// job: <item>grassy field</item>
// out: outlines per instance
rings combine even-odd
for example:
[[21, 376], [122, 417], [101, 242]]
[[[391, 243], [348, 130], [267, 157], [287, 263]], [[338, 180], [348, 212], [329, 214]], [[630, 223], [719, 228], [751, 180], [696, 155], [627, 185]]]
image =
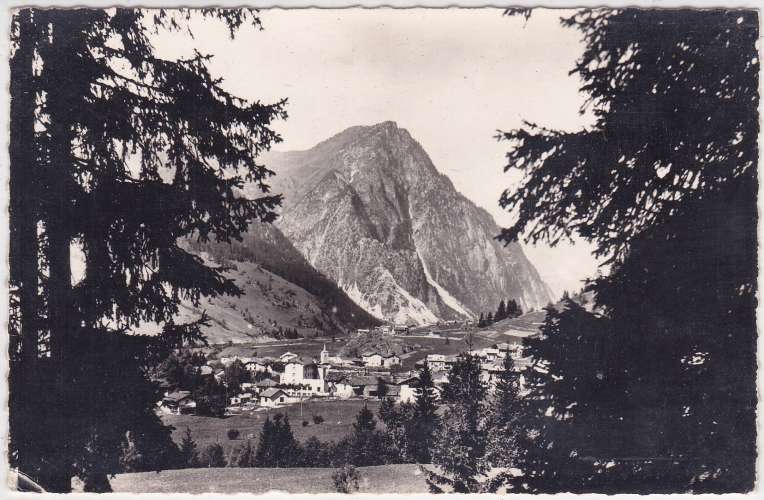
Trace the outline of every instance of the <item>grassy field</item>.
[[[332, 477], [334, 469], [326, 468], [295, 468], [271, 469], [249, 468], [211, 468], [209, 469], [189, 469], [139, 473], [120, 474], [110, 480], [113, 492], [136, 493], [265, 493], [269, 491], [276, 491], [292, 493], [336, 493]], [[424, 476], [418, 465], [412, 464], [359, 467], [359, 493], [424, 493], [428, 491]]]
[[[379, 407], [379, 401], [346, 400], [303, 402], [301, 418], [299, 404], [291, 405], [267, 412], [263, 410], [251, 413], [229, 416], [222, 418], [186, 415], [161, 414], [164, 423], [174, 427], [173, 438], [176, 443], [180, 443], [187, 427], [191, 429], [193, 438], [200, 449], [210, 444], [217, 442], [221, 444], [227, 453], [232, 447], [250, 438], [256, 446], [259, 434], [267, 415], [273, 416], [277, 412], [288, 415], [293, 432], [297, 440], [303, 442], [314, 435], [322, 441], [337, 441], [352, 432], [352, 425], [358, 413], [365, 403], [376, 414]], [[227, 433], [229, 429], [237, 429], [241, 436], [236, 440], [229, 440]], [[325, 421], [320, 424], [313, 424], [312, 415], [321, 415]], [[303, 427], [302, 420], [307, 420], [310, 425]]]

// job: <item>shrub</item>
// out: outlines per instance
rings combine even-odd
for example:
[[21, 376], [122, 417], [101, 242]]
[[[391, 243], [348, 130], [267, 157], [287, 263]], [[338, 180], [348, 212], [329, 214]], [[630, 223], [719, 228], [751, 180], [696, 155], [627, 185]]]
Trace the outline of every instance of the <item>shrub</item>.
[[227, 431], [227, 435], [229, 439], [230, 440], [234, 440], [238, 438], [240, 434], [239, 430], [231, 428]]
[[307, 427], [309, 424], [310, 423], [306, 420], [304, 420], [303, 419], [302, 424], [303, 427]]
[[359, 489], [359, 475], [354, 466], [350, 465], [346, 465], [336, 470], [335, 470], [332, 476], [337, 493], [350, 493]]
[[226, 467], [226, 462], [223, 449], [221, 445], [217, 443], [214, 443], [207, 446], [202, 453], [200, 457], [200, 465], [203, 467]]
[[312, 417], [314, 424], [320, 424], [324, 422], [324, 418], [320, 415], [315, 415]]

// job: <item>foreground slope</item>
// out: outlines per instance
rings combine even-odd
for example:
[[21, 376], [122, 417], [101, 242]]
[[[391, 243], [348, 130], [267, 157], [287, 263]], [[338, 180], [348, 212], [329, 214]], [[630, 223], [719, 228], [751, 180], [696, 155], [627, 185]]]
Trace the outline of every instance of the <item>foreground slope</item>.
[[[270, 491], [278, 491], [292, 493], [337, 493], [332, 476], [336, 469], [323, 468], [198, 468], [155, 472], [119, 474], [110, 480], [113, 491], [119, 493], [263, 493]], [[360, 493], [396, 493], [407, 494], [428, 493], [424, 475], [417, 464], [401, 464], [364, 467], [358, 467]]]

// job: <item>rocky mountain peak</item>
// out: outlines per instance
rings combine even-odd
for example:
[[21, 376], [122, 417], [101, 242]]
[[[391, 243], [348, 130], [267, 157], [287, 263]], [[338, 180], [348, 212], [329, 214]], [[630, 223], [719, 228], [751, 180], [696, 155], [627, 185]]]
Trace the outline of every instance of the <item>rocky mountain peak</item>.
[[266, 161], [275, 172], [274, 191], [284, 193], [285, 203], [279, 227], [311, 264], [338, 283], [357, 304], [378, 317], [395, 322], [427, 323], [442, 319], [475, 317], [482, 311], [495, 310], [500, 300], [514, 298], [526, 309], [542, 307], [551, 300], [551, 293], [518, 245], [503, 246], [494, 239], [499, 230], [491, 216], [458, 192], [447, 177], [439, 173], [423, 148], [407, 131], [390, 120], [375, 125], [351, 127], [306, 151], [270, 154]]

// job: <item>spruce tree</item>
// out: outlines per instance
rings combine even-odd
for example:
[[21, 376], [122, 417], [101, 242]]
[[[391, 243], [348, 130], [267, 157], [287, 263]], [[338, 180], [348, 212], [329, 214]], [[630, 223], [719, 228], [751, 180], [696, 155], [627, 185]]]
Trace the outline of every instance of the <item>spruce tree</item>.
[[430, 463], [433, 444], [439, 424], [439, 419], [437, 413], [437, 396], [431, 372], [426, 363], [419, 371], [415, 393], [413, 424], [410, 428], [409, 442], [410, 446], [410, 454], [417, 463]]
[[439, 470], [428, 470], [426, 480], [432, 492], [442, 492], [445, 486], [459, 493], [475, 493], [485, 490], [489, 482], [486, 476], [488, 465], [485, 457], [487, 433], [486, 396], [486, 388], [480, 377], [479, 359], [466, 353], [454, 365], [449, 373], [449, 380], [444, 388], [442, 398], [446, 408], [432, 453], [432, 463], [438, 466]]
[[500, 321], [506, 318], [507, 316], [507, 307], [503, 299], [500, 302], [495, 315], [494, 317], [494, 321]]
[[382, 441], [381, 435], [376, 428], [376, 420], [373, 413], [369, 410], [367, 404], [357, 413], [356, 420], [353, 424], [353, 432], [351, 438], [351, 463], [356, 466], [362, 466], [379, 465], [383, 463], [383, 454], [380, 453]]
[[[20, 375], [33, 373], [37, 390], [28, 390], [28, 379], [13, 377], [10, 402], [12, 455], [22, 469], [33, 472], [50, 491], [69, 491], [71, 475], [78, 474], [79, 454], [87, 445], [86, 435], [111, 443], [139, 420], [117, 415], [109, 429], [78, 433], [71, 429], [99, 424], [84, 417], [102, 403], [84, 391], [69, 391], [81, 362], [73, 348], [79, 336], [103, 336], [108, 323], [118, 334], [147, 320], [163, 324], [168, 330], [181, 331], [171, 321], [182, 297], [197, 303], [199, 297], [239, 291], [231, 281], [182, 248], [182, 241], [188, 237], [226, 241], [239, 238], [251, 219], [272, 220], [280, 197], [267, 195], [251, 199], [238, 194], [245, 181], [266, 193], [269, 171], [254, 158], [279, 138], [268, 126], [273, 119], [284, 116], [283, 104], [248, 103], [227, 93], [207, 69], [208, 56], [198, 53], [186, 60], [170, 61], [157, 58], [148, 36], [151, 30], [186, 29], [192, 11], [146, 11], [135, 9], [23, 9], [14, 14], [11, 101], [11, 191], [12, 231], [11, 274], [17, 290], [13, 316], [20, 319], [21, 352], [13, 369]], [[233, 33], [244, 23], [260, 25], [251, 10], [204, 9], [198, 15], [221, 19]], [[73, 287], [70, 248], [76, 242], [85, 254], [85, 278]], [[51, 432], [46, 444], [24, 432], [22, 422], [32, 417]], [[162, 347], [144, 338], [147, 351]], [[42, 348], [51, 354], [44, 359], [35, 356]], [[104, 367], [117, 367], [105, 358], [98, 363]], [[108, 445], [116, 459], [120, 446]], [[42, 346], [39, 340], [44, 332], [50, 338]]]
[[194, 467], [198, 464], [199, 456], [196, 443], [193, 439], [191, 431], [188, 426], [180, 445], [180, 451], [182, 466], [185, 467]]
[[[520, 396], [520, 374], [515, 368], [514, 359], [508, 354], [505, 358], [492, 395], [489, 401], [488, 414], [486, 452], [485, 460], [490, 467], [506, 469], [517, 465], [519, 452], [518, 447], [519, 435], [521, 431], [520, 422], [522, 415]], [[510, 477], [503, 474], [489, 482], [488, 490], [493, 491], [507, 481]]]
[[[578, 11], [562, 20], [563, 25], [581, 32], [585, 50], [571, 70], [579, 78], [594, 124], [578, 131], [554, 130], [530, 123], [503, 135], [514, 145], [507, 157], [508, 168], [523, 170], [524, 182], [504, 194], [500, 203], [518, 215], [516, 223], [502, 233], [503, 241], [557, 242], [576, 234], [593, 244], [610, 271], [591, 283], [596, 309], [605, 312], [613, 326], [604, 357], [592, 366], [612, 359], [613, 374], [600, 374], [628, 389], [629, 399], [611, 400], [609, 414], [621, 414], [607, 430], [598, 414], [587, 424], [579, 417], [578, 435], [609, 436], [612, 446], [625, 456], [663, 457], [662, 467], [626, 461], [599, 474], [601, 483], [588, 488], [613, 488], [619, 491], [749, 491], [754, 486], [755, 468], [757, 229], [757, 179], [759, 120], [759, 13], [752, 10], [682, 10], [597, 9]], [[582, 487], [575, 476], [569, 484], [559, 484], [560, 492]], [[618, 435], [621, 419], [628, 420], [631, 431]], [[647, 127], [643, 112], [655, 117]], [[581, 333], [565, 332], [572, 338]]]

